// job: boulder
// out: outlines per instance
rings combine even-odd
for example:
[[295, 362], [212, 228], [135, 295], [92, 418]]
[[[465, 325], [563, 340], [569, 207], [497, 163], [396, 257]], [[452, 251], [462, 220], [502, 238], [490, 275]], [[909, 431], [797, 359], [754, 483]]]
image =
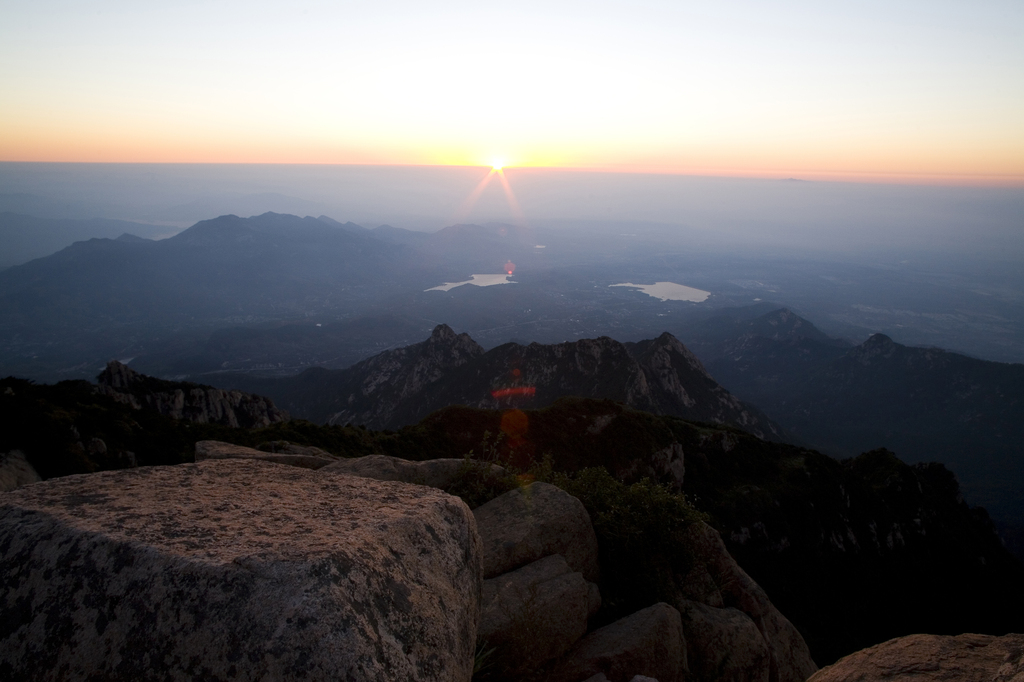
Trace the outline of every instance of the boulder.
[[340, 460], [330, 465], [325, 471], [342, 473], [380, 480], [399, 481], [446, 489], [467, 466], [489, 466], [493, 473], [504, 474], [505, 470], [500, 466], [482, 464], [459, 458], [445, 458], [421, 461], [412, 461], [385, 455], [368, 455], [362, 457]]
[[770, 658], [767, 642], [749, 616], [735, 608], [717, 608], [690, 601], [684, 601], [681, 608], [682, 624], [687, 650], [690, 678], [698, 682], [711, 682], [718, 679], [724, 682], [769, 682]]
[[257, 449], [261, 451], [277, 454], [305, 455], [337, 461], [341, 458], [315, 446], [308, 446], [300, 445], [283, 440], [265, 442], [258, 445]]
[[598, 582], [599, 570], [597, 540], [587, 511], [579, 500], [553, 485], [535, 482], [527, 486], [506, 493], [475, 509], [474, 513], [483, 546], [483, 563], [484, 577], [489, 578], [505, 573], [549, 555], [561, 554], [572, 569], [581, 573], [590, 582]]
[[686, 656], [680, 613], [668, 604], [658, 603], [595, 631], [583, 638], [556, 668], [553, 679], [563, 682], [577, 682], [599, 674], [605, 675], [610, 682], [627, 682], [639, 675], [652, 677], [663, 682], [677, 682], [682, 679], [686, 666]]
[[0, 674], [6, 679], [203, 680], [305, 679], [310, 680], [470, 680], [472, 673], [481, 584], [479, 543], [471, 513], [460, 500], [430, 488], [337, 475], [253, 460], [217, 460], [167, 467], [148, 467], [57, 478], [0, 495]]
[[588, 619], [591, 614], [591, 587], [597, 587], [585, 581], [581, 573], [573, 572], [561, 555], [552, 555], [483, 583], [481, 617], [477, 633], [478, 649], [496, 648], [494, 668], [507, 671], [529, 671], [564, 653], [586, 633]]
[[20, 486], [40, 481], [41, 478], [20, 450], [13, 450], [7, 453], [0, 454], [0, 492], [13, 490]]
[[894, 639], [851, 654], [817, 672], [807, 682], [898, 682], [903, 681], [1014, 682], [1024, 679], [1024, 634], [1009, 634], [1001, 637], [975, 634], [948, 636], [917, 634]]
[[[693, 601], [705, 602], [710, 601], [712, 606], [734, 607], [748, 616], [764, 639], [769, 655], [768, 682], [803, 682], [818, 670], [799, 631], [775, 607], [761, 587], [743, 571], [728, 552], [718, 532], [703, 522], [695, 522], [686, 531], [686, 541], [694, 556], [695, 567], [701, 567], [690, 574], [701, 576], [693, 589], [688, 587], [683, 590], [695, 589], [701, 596]], [[737, 633], [732, 638], [741, 639], [744, 635]]]
[[218, 441], [207, 440], [197, 442], [195, 446], [195, 462], [220, 459], [243, 459], [258, 460], [309, 469], [320, 469], [338, 460], [329, 457], [304, 454], [271, 453], [251, 448]]

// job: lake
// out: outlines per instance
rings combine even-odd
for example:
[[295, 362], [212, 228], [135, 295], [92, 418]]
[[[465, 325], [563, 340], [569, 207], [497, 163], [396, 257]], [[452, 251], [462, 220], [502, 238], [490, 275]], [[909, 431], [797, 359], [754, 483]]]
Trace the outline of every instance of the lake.
[[658, 298], [663, 301], [668, 300], [680, 300], [698, 303], [706, 300], [710, 296], [710, 292], [705, 291], [672, 282], [657, 282], [649, 285], [628, 283], [608, 285], [614, 287], [627, 287], [639, 289], [649, 296]]
[[424, 290], [427, 291], [448, 291], [456, 287], [469, 284], [476, 286], [489, 286], [501, 284], [512, 283], [510, 274], [505, 273], [500, 274], [476, 274], [472, 275], [470, 280], [452, 283], [445, 283], [439, 286]]

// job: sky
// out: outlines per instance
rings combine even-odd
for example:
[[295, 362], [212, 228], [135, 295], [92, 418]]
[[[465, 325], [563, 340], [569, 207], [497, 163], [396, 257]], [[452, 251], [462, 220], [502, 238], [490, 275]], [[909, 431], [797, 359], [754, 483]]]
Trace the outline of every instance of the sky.
[[0, 161], [371, 164], [540, 166], [650, 173], [1024, 186], [1024, 1], [763, 2], [316, 2], [89, 0], [0, 0]]

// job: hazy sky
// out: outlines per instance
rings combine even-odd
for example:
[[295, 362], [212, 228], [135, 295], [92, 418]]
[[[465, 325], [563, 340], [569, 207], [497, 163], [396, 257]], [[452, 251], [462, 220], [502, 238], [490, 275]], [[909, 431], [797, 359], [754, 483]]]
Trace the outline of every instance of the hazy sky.
[[706, 174], [1024, 184], [1024, 2], [1018, 0], [839, 2], [477, 2], [263, 2], [259, 0], [156, 3], [143, 0], [0, 0], [0, 160], [442, 164], [483, 165], [501, 158], [507, 165], [543, 165]]

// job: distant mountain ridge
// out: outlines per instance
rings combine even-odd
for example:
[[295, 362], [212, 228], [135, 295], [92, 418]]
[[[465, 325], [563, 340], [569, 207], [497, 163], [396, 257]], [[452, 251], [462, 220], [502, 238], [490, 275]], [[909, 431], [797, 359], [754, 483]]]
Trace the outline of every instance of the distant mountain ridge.
[[92, 238], [118, 238], [126, 233], [145, 239], [165, 238], [179, 230], [164, 226], [108, 219], [74, 219], [41, 218], [12, 212], [0, 212], [0, 242], [4, 247], [0, 257], [0, 268], [16, 266], [34, 259], [46, 257], [76, 242]]
[[637, 409], [699, 421], [734, 424], [762, 438], [781, 439], [782, 431], [756, 408], [741, 402], [711, 378], [698, 359], [668, 332], [653, 340], [624, 344], [607, 337], [548, 345], [508, 343], [486, 352], [466, 334], [458, 334], [442, 323], [425, 342], [385, 352], [343, 370], [311, 369], [293, 378], [247, 382], [243, 384], [270, 396], [294, 415], [332, 424], [364, 424], [371, 428], [394, 428], [415, 423], [431, 412], [449, 405], [463, 405], [488, 409], [542, 407], [565, 395], [616, 400]]
[[877, 333], [858, 346], [829, 337], [791, 311], [783, 309], [746, 319], [740, 311], [711, 318], [687, 339], [714, 377], [740, 398], [757, 405], [799, 441], [837, 457], [851, 457], [874, 448], [887, 447], [907, 462], [940, 461], [956, 472], [968, 501], [986, 507], [1021, 556], [1024, 552], [1024, 365], [979, 360], [941, 349], [908, 347]]

